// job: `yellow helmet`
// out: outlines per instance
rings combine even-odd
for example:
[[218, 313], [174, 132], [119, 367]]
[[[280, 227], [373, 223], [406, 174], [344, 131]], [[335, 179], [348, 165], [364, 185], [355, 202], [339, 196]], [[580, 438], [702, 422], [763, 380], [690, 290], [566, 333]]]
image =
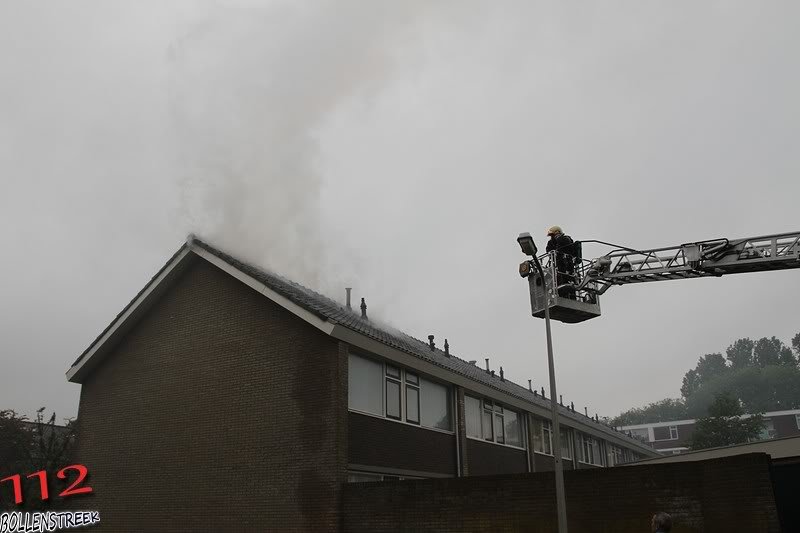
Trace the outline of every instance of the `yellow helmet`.
[[550, 236], [558, 234], [563, 233], [563, 231], [560, 226], [554, 225], [556, 226], [551, 226], [547, 231], [547, 236]]

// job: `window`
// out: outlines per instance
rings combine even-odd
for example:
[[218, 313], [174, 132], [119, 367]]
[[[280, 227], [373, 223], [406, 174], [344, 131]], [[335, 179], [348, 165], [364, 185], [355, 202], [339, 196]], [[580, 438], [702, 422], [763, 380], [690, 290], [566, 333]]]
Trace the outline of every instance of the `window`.
[[506, 410], [504, 417], [505, 441], [507, 444], [519, 447], [523, 447], [523, 443], [521, 427], [521, 422], [516, 412]]
[[581, 433], [579, 437], [580, 446], [579, 455], [579, 460], [584, 463], [601, 466], [605, 463], [604, 462], [601, 452], [599, 440]]
[[465, 395], [465, 416], [467, 436], [497, 443], [520, 447], [524, 447], [524, 436], [523, 423], [518, 413], [507, 409], [490, 400], [482, 400]]
[[481, 409], [481, 400], [469, 396], [465, 396], [465, 411], [466, 431], [467, 437], [482, 438], [482, 429], [481, 418], [482, 414]]
[[762, 430], [759, 436], [759, 440], [773, 439], [777, 435], [774, 427], [774, 423], [772, 419], [765, 418], [763, 421], [764, 425]]
[[621, 464], [625, 462], [625, 457], [623, 449], [617, 446], [613, 445], [609, 445], [608, 466], [613, 466]]
[[395, 419], [401, 419], [401, 373], [399, 368], [386, 365], [386, 416]]
[[670, 438], [670, 439], [675, 440], [679, 438], [678, 434], [678, 430], [677, 426], [669, 426]]
[[494, 441], [493, 424], [493, 412], [492, 403], [489, 401], [484, 401], [483, 422], [483, 437], [485, 440]]
[[637, 429], [630, 429], [629, 431], [633, 437], [638, 438], [645, 441], [645, 442], [649, 442], [649, 430], [646, 428], [641, 428]]
[[421, 424], [426, 427], [448, 430], [452, 430], [452, 417], [451, 412], [452, 408], [450, 398], [449, 389], [441, 384], [432, 382], [421, 377], [420, 382]]
[[800, 429], [800, 414], [797, 414], [795, 415], [797, 428]]
[[395, 475], [375, 473], [359, 472], [348, 472], [348, 483], [359, 482], [367, 482], [386, 481], [410, 479], [419, 479], [421, 478], [414, 477]]
[[552, 455], [552, 430], [551, 421], [537, 418], [534, 423], [534, 440], [535, 446], [534, 450], [541, 453]]
[[382, 384], [383, 364], [365, 358], [349, 355], [349, 383], [348, 392], [349, 408], [356, 410], [383, 416]]
[[447, 386], [427, 380], [417, 374], [390, 364], [385, 364], [351, 354], [349, 358], [349, 409], [369, 413], [416, 425], [452, 431], [452, 423], [450, 390]]
[[411, 423], [420, 424], [420, 398], [419, 379], [417, 375], [407, 372], [406, 373], [406, 420]]
[[348, 472], [348, 483], [357, 482], [368, 482], [381, 481], [383, 477], [379, 474], [370, 474], [366, 473]]
[[571, 444], [569, 436], [569, 432], [567, 428], [560, 428], [560, 434], [562, 458], [567, 459], [572, 459]]

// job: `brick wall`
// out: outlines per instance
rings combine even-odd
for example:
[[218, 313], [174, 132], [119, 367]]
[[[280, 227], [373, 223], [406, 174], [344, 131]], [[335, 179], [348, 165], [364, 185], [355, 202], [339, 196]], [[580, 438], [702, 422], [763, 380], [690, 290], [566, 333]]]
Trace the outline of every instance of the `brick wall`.
[[455, 435], [440, 432], [366, 415], [350, 412], [349, 416], [348, 433], [349, 433], [348, 460], [350, 464], [379, 467], [373, 471], [380, 471], [380, 467], [408, 470], [421, 473], [425, 472], [455, 476], [457, 472], [456, 446]]
[[[669, 512], [676, 522], [672, 533], [745, 531], [750, 532], [778, 532], [779, 528], [769, 470], [769, 458], [761, 453], [700, 462], [634, 466], [565, 472], [569, 526], [570, 533], [641, 533], [649, 530], [649, 518], [657, 511]], [[343, 530], [349, 533], [412, 532], [512, 532], [551, 533], [556, 530], [555, 515], [554, 478], [551, 472], [499, 476], [352, 484], [345, 485], [343, 500]]]
[[79, 502], [80, 506], [101, 511], [101, 531], [331, 531], [339, 525], [339, 490], [346, 478], [347, 349], [205, 261], [198, 261], [181, 277], [82, 385], [79, 411], [80, 437], [76, 455], [90, 470], [95, 495]]

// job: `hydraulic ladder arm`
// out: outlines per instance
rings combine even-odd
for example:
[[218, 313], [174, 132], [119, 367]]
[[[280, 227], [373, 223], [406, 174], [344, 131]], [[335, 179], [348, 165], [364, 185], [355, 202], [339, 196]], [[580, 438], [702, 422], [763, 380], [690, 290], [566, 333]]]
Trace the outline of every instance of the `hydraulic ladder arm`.
[[665, 280], [717, 276], [736, 273], [755, 272], [800, 268], [800, 231], [733, 240], [718, 239], [649, 250], [638, 250], [618, 249], [584, 264], [580, 268], [579, 282], [575, 285], [576, 290], [601, 295], [612, 286]]

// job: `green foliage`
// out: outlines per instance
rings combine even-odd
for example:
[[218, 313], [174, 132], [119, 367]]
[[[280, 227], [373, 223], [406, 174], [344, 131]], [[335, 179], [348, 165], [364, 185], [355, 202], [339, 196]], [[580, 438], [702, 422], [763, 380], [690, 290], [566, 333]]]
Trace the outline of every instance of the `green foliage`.
[[727, 358], [730, 363], [731, 368], [736, 369], [745, 368], [751, 366], [753, 361], [753, 351], [755, 344], [755, 342], [748, 338], [743, 338], [737, 340], [727, 348], [726, 353]]
[[708, 416], [702, 417], [697, 420], [690, 445], [691, 449], [695, 450], [744, 443], [757, 438], [763, 427], [763, 418], [760, 413], [746, 418], [741, 418], [744, 412], [738, 400], [728, 394], [723, 393], [716, 396], [714, 400], [708, 407]]
[[696, 371], [701, 383], [709, 381], [723, 374], [727, 369], [725, 358], [719, 353], [713, 353], [711, 354], [706, 354], [699, 359], [696, 367]]
[[800, 332], [792, 338], [791, 344], [799, 357], [794, 356], [791, 349], [775, 337], [760, 339], [756, 341], [746, 338], [736, 340], [726, 350], [726, 358], [719, 353], [707, 354], [699, 358], [696, 368], [689, 370], [684, 376], [681, 388], [682, 400], [667, 399], [624, 412], [611, 421], [616, 425], [628, 425], [675, 420], [683, 418], [699, 418], [705, 416], [717, 396], [728, 394], [738, 401], [747, 412], [752, 413], [800, 408], [800, 370], [797, 365], [800, 354]]
[[[65, 426], [57, 426], [55, 412], [48, 419], [44, 418], [44, 407], [37, 411], [36, 419], [32, 422], [10, 410], [0, 411], [0, 479], [13, 474], [25, 475], [42, 470], [52, 473], [71, 463], [72, 446], [76, 438], [76, 426], [72, 420]], [[10, 483], [0, 484], [0, 509], [31, 510], [44, 509], [47, 504], [35, 498], [28, 498], [22, 506], [14, 506], [13, 501], [13, 494]], [[23, 492], [39, 491], [38, 478], [28, 479], [23, 477]]]
[[686, 407], [683, 401], [679, 399], [665, 399], [660, 401], [652, 403], [642, 408], [634, 408], [622, 413], [618, 416], [610, 421], [610, 425], [617, 426], [633, 425], [651, 422], [658, 422], [674, 420], [686, 418]]
[[696, 370], [693, 369], [688, 371], [685, 375], [683, 379], [683, 384], [681, 388], [681, 393], [683, 398], [689, 398], [699, 389], [701, 385], [701, 381], [699, 376]]
[[783, 364], [794, 365], [797, 363], [790, 349], [783, 344], [780, 340], [773, 336], [769, 339], [765, 337], [756, 342], [753, 353], [755, 363], [762, 368], [767, 366]]

